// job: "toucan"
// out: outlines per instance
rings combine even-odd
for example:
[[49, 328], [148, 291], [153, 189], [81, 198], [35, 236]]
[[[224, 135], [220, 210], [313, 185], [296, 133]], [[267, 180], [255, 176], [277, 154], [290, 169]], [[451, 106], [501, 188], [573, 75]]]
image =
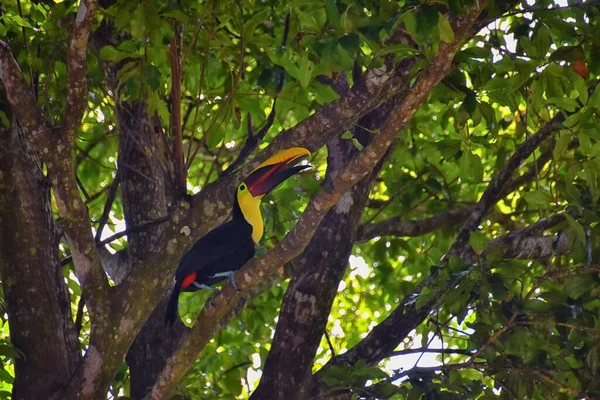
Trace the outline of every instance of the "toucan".
[[233, 276], [255, 253], [255, 246], [262, 237], [264, 229], [260, 208], [262, 198], [281, 183], [298, 172], [310, 167], [310, 165], [295, 165], [302, 159], [311, 155], [306, 148], [295, 147], [279, 152], [262, 163], [250, 173], [236, 189], [231, 220], [217, 227], [198, 240], [182, 258], [175, 274], [175, 285], [167, 307], [166, 322], [172, 326], [178, 315], [178, 300], [181, 291], [195, 291], [201, 289], [215, 290], [211, 286], [228, 278], [236, 288]]

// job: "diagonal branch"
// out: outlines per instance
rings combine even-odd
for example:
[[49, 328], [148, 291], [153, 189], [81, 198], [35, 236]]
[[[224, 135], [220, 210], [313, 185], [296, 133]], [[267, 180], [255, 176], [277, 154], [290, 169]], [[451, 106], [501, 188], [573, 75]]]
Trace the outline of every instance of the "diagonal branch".
[[512, 174], [538, 147], [544, 141], [556, 131], [565, 118], [564, 114], [558, 113], [551, 121], [546, 124], [534, 135], [521, 144], [508, 161], [504, 167], [488, 186], [471, 214], [463, 226], [446, 254], [443, 258], [443, 261], [447, 261], [450, 256], [461, 256], [468, 244], [469, 238], [471, 234], [477, 227], [480, 223], [483, 217], [498, 200], [505, 191]]
[[67, 67], [67, 104], [63, 130], [70, 144], [74, 141], [75, 135], [81, 124], [81, 120], [87, 105], [87, 47], [90, 30], [94, 17], [97, 4], [95, 0], [81, 0], [73, 29], [69, 43]]
[[[459, 223], [463, 223], [471, 214], [477, 205], [456, 210], [446, 210], [430, 217], [418, 220], [403, 220], [400, 216], [392, 217], [383, 221], [362, 225], [357, 234], [357, 243], [364, 242], [379, 236], [416, 237], [436, 230], [449, 228]], [[525, 173], [513, 179], [506, 185], [498, 198], [502, 198], [516, 190], [523, 185], [531, 181], [544, 167], [552, 158], [554, 146], [549, 146]], [[571, 145], [573, 148], [579, 144], [575, 141]]]
[[308, 244], [321, 220], [330, 208], [335, 205], [341, 196], [370, 172], [392, 144], [398, 131], [403, 130], [433, 89], [447, 73], [450, 68], [453, 57], [463, 39], [485, 5], [484, 1], [479, 3], [455, 22], [455, 43], [441, 45], [438, 53], [432, 59], [428, 69], [419, 79], [401, 103], [392, 113], [370, 145], [356, 157], [351, 160], [343, 172], [338, 175], [336, 181], [324, 187], [312, 200], [293, 231], [286, 236], [284, 240], [264, 257], [258, 260], [251, 260], [237, 275], [237, 292], [230, 283], [220, 293], [213, 297], [213, 307], [204, 307], [194, 327], [182, 340], [181, 346], [169, 360], [151, 392], [151, 397], [155, 399], [167, 397], [177, 383], [185, 374], [209, 340], [233, 317], [231, 310], [247, 296], [251, 288], [276, 273], [278, 267], [299, 254]]
[[400, 216], [390, 218], [384, 221], [362, 225], [357, 234], [357, 242], [364, 242], [379, 236], [395, 236], [400, 237], [405, 236], [412, 237], [421, 236], [435, 230], [451, 227], [466, 220], [473, 211], [471, 207], [454, 210], [447, 210], [425, 219], [404, 221]]
[[[381, 169], [384, 158], [377, 165], [363, 180], [342, 196], [336, 205], [326, 215], [303, 253], [294, 260], [296, 270], [287, 288], [280, 311], [275, 332], [268, 355], [265, 361], [260, 382], [249, 399], [262, 399], [268, 397], [282, 399], [302, 399], [307, 397], [306, 391], [310, 386], [313, 362], [324, 332], [334, 299], [348, 262], [357, 228], [373, 181]], [[328, 151], [326, 181], [335, 180], [337, 174], [345, 168], [346, 163], [360, 152], [354, 144], [347, 140], [336, 138], [328, 143]], [[362, 118], [355, 129], [355, 135], [362, 146], [367, 146], [374, 136], [371, 132], [383, 125], [396, 103], [393, 98]]]
[[[407, 294], [399, 304], [386, 319], [372, 329], [367, 336], [348, 351], [332, 358], [315, 376], [319, 379], [328, 368], [334, 365], [351, 365], [360, 360], [365, 360], [367, 364], [372, 365], [394, 354], [394, 350], [403, 339], [414, 329], [421, 324], [434, 309], [437, 303], [436, 299], [429, 301], [417, 309], [415, 300], [429, 281], [425, 278], [411, 293]], [[486, 254], [501, 250], [499, 257], [503, 258], [536, 259], [553, 255], [567, 254], [569, 251], [566, 236], [560, 237], [557, 244], [555, 237], [531, 237], [562, 222], [565, 218], [564, 214], [559, 214], [537, 222], [525, 228], [503, 236], [489, 243], [484, 252]], [[532, 246], [531, 240], [535, 239], [536, 246]]]
[[551, 236], [540, 236], [540, 233], [557, 225], [566, 220], [565, 214], [561, 213], [548, 218], [542, 219], [537, 222], [522, 229], [517, 230], [501, 236], [487, 244], [485, 249], [482, 254], [483, 259], [489, 256], [498, 257], [502, 259], [540, 259], [550, 257], [554, 255], [562, 255], [567, 254], [570, 250], [569, 243], [567, 235]]

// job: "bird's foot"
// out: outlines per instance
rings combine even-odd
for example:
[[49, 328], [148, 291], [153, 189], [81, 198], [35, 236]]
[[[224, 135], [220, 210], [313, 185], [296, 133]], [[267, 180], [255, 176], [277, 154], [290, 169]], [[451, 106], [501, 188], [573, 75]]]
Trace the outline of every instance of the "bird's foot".
[[236, 291], [240, 291], [240, 290], [237, 286], [234, 279], [235, 272], [232, 272], [228, 279], [228, 280]]
[[193, 284], [196, 288], [201, 289], [203, 289], [211, 291], [213, 294], [217, 292], [218, 290], [210, 286], [202, 284], [195, 282], [193, 282]]
[[227, 271], [229, 272], [225, 272], [213, 275], [216, 277], [227, 277], [228, 281], [233, 287], [235, 290], [240, 291], [235, 282], [234, 278], [236, 271]]

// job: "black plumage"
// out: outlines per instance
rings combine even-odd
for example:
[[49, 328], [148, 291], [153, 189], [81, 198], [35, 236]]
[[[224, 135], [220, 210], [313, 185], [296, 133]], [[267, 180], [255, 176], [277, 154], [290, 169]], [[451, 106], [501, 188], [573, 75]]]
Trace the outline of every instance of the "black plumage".
[[171, 324], [178, 318], [178, 299], [181, 291], [194, 291], [205, 288], [213, 290], [211, 286], [228, 278], [235, 284], [232, 279], [235, 272], [242, 268], [245, 263], [254, 256], [256, 244], [263, 235], [264, 229], [260, 208], [262, 198], [291, 176], [311, 166], [309, 165], [293, 166], [303, 158], [311, 155], [308, 149], [297, 147], [279, 152], [262, 163], [253, 170], [236, 189], [231, 220], [219, 226], [197, 241], [181, 260], [175, 275], [176, 282], [167, 308], [166, 321]]
[[180, 262], [175, 275], [176, 283], [167, 308], [166, 319], [169, 324], [173, 324], [177, 317], [179, 295], [181, 291], [194, 291], [211, 286], [226, 279], [228, 273], [233, 273], [241, 268], [255, 253], [255, 244], [252, 238], [252, 226], [245, 220], [236, 197], [233, 208], [232, 219], [226, 223], [219, 226], [198, 240]]

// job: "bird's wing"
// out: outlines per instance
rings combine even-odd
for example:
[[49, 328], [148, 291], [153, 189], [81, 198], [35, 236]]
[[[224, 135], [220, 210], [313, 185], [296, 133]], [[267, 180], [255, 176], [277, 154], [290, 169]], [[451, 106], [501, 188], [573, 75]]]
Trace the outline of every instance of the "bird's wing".
[[181, 280], [190, 274], [201, 270], [227, 256], [234, 252], [240, 251], [246, 249], [251, 240], [252, 227], [247, 224], [235, 224], [230, 221], [216, 228], [197, 241], [187, 254], [182, 258], [175, 275], [176, 280]]

